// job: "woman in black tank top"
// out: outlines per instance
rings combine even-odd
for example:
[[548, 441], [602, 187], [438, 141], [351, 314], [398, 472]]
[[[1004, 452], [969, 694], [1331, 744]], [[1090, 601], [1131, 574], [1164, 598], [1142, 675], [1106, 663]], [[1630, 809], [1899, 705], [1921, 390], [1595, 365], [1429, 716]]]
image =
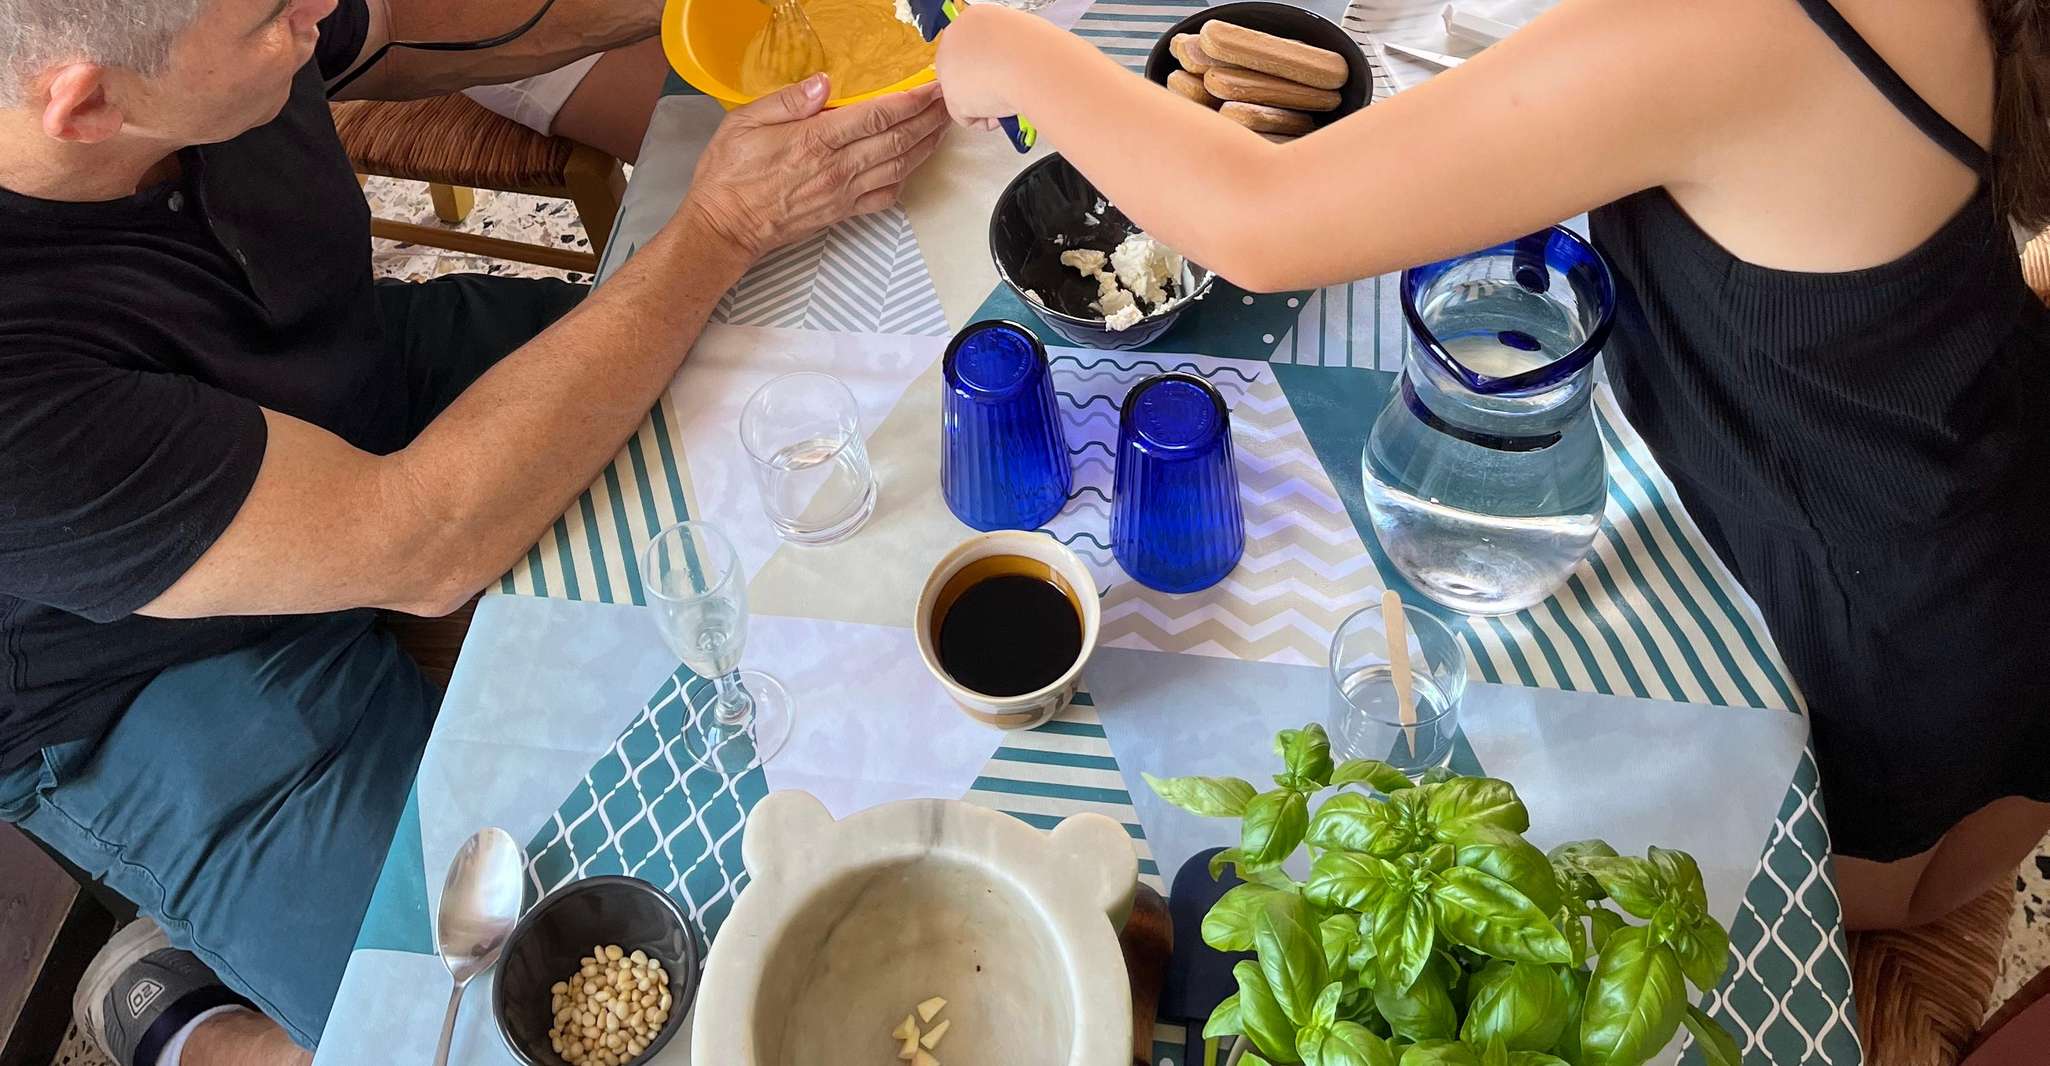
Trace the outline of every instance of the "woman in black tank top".
[[1844, 0], [1848, 10], [1993, 146], [1991, 152], [1915, 89], [1829, 0], [1729, 0], [1721, 4], [1567, 0], [1525, 29], [1456, 70], [1293, 143], [1276, 146], [1132, 77], [1087, 44], [1015, 12], [975, 7], [944, 36], [938, 64], [950, 108], [965, 123], [1021, 112], [1142, 228], [1247, 288], [1294, 289], [1370, 276], [1507, 240], [1584, 210], [1625, 292], [1606, 360], [1621, 401], [1716, 549], [1759, 604], [1808, 704], [1848, 923], [1858, 926], [1911, 924], [1943, 915], [2007, 876], [2050, 827], [2050, 422], [2050, 316], [2023, 283], [2009, 222], [2050, 223], [2050, 0], [1939, 0], [1923, 6]]

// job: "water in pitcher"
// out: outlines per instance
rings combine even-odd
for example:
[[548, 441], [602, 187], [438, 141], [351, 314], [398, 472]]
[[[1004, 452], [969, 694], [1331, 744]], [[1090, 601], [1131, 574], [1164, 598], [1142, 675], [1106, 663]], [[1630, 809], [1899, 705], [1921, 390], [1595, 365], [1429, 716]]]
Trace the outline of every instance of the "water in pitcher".
[[1427, 597], [1467, 614], [1498, 615], [1531, 607], [1556, 591], [1590, 550], [1599, 527], [1606, 493], [1605, 457], [1589, 404], [1592, 330], [1605, 319], [1590, 313], [1587, 291], [1563, 274], [1537, 287], [1512, 280], [1510, 245], [1477, 255], [1416, 289], [1413, 322], [1421, 321], [1444, 355], [1414, 341], [1398, 388], [1377, 420], [1363, 455], [1364, 490], [1375, 534], [1394, 567]]

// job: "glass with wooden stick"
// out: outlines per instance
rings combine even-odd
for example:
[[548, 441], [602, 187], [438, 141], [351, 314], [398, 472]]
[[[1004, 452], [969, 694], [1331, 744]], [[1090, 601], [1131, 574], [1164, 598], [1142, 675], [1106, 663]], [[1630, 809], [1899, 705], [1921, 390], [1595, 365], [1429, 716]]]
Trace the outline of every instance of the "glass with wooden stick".
[[1364, 608], [1344, 620], [1333, 637], [1329, 664], [1334, 686], [1328, 728], [1335, 758], [1380, 759], [1414, 779], [1430, 769], [1445, 766], [1452, 756], [1467, 675], [1464, 649], [1452, 632], [1433, 615], [1417, 607], [1403, 606], [1391, 591], [1390, 602]]

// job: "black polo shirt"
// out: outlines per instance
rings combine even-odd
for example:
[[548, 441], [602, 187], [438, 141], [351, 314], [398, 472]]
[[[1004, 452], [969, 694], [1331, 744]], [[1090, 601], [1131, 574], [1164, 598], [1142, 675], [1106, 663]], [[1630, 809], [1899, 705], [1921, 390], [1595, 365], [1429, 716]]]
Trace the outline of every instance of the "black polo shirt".
[[20, 763], [42, 746], [98, 735], [163, 668], [241, 647], [291, 621], [271, 618], [151, 619], [133, 614], [172, 585], [217, 538], [243, 503], [265, 453], [264, 407], [322, 425], [362, 449], [383, 454], [404, 445], [405, 382], [382, 335], [369, 258], [368, 211], [330, 119], [323, 84], [357, 58], [368, 21], [365, 0], [345, 0], [323, 24], [317, 56], [299, 72], [281, 116], [230, 141], [184, 150], [180, 179], [120, 200], [89, 203], [49, 202], [0, 189], [0, 598], [0, 769]]

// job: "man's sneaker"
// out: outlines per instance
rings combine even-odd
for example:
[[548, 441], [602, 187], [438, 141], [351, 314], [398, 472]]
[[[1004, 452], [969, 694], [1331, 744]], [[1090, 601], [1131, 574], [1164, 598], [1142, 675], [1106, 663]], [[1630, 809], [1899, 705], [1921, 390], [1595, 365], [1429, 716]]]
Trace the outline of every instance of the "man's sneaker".
[[172, 946], [163, 930], [146, 917], [121, 929], [90, 963], [73, 997], [74, 1019], [108, 1058], [121, 1066], [155, 1066], [167, 1042], [202, 1012], [225, 1005], [248, 1005], [246, 1000], [225, 986], [198, 957]]

